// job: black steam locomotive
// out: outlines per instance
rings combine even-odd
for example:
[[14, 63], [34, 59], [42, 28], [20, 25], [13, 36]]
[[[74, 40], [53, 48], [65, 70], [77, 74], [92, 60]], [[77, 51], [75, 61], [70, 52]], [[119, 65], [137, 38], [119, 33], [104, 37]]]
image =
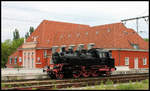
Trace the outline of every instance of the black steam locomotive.
[[56, 52], [52, 54], [52, 59], [50, 65], [46, 71], [47, 71], [47, 73], [51, 78], [62, 79], [65, 77], [69, 77], [78, 78], [81, 76], [86, 77], [92, 76], [96, 77], [102, 75], [110, 76], [112, 71], [116, 70], [115, 66], [114, 65], [114, 60], [111, 56], [109, 51], [104, 51], [103, 49], [97, 48], [93, 48], [89, 50], [83, 50], [85, 49], [73, 51], [72, 49], [68, 49], [68, 51], [64, 50], [66, 49], [64, 47], [60, 53]]

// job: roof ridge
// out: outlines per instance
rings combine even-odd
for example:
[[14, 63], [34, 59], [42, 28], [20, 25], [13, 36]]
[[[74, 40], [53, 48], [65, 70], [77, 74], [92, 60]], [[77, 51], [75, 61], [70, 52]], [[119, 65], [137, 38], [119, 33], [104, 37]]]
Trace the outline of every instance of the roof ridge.
[[90, 26], [90, 25], [85, 24], [81, 24], [69, 22], [60, 21], [48, 20], [43, 20], [44, 23], [45, 21], [48, 22], [52, 22], [61, 23], [72, 24], [79, 25]]
[[111, 25], [122, 24], [121, 22], [115, 22], [117, 23], [106, 24], [100, 25], [92, 26], [92, 28], [95, 27], [100, 27], [107, 26]]

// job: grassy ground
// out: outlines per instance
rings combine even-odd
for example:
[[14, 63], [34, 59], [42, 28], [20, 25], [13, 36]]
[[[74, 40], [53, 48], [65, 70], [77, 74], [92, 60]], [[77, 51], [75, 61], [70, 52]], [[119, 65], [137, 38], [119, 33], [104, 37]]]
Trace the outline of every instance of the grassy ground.
[[[140, 82], [133, 82], [129, 81], [131, 82], [124, 84], [126, 83], [122, 83], [116, 84], [114, 86], [114, 84], [110, 82], [106, 83], [106, 84], [105, 86], [102, 82], [100, 85], [92, 86], [88, 86], [81, 89], [84, 90], [148, 90], [149, 88], [149, 79], [145, 80], [144, 80]], [[67, 89], [71, 89], [73, 88], [69, 88]]]

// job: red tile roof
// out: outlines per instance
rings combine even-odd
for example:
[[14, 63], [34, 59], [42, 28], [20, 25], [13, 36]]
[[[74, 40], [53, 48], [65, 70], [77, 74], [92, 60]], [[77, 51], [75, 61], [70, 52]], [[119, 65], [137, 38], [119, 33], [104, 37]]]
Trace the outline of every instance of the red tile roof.
[[[89, 25], [78, 24], [61, 22], [52, 21], [44, 20], [30, 36], [26, 41], [28, 42], [32, 42], [33, 41], [33, 37], [37, 37], [37, 41], [38, 43], [36, 47], [39, 48], [50, 48], [53, 46], [67, 45], [74, 44], [74, 45], [81, 44], [95, 43], [96, 44], [95, 47], [104, 48], [118, 48], [133, 49], [132, 45], [131, 47], [131, 43], [133, 44], [137, 44], [139, 45], [139, 49], [148, 49], [148, 43], [146, 42], [132, 29], [127, 28], [121, 23], [108, 24], [104, 25], [90, 27]], [[97, 35], [96, 33], [97, 31]]]

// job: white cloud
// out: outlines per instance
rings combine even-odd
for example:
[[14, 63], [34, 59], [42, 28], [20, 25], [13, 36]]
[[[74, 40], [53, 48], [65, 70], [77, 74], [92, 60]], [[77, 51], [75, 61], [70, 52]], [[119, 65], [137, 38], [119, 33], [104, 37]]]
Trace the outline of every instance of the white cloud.
[[24, 33], [27, 32], [30, 26], [34, 26], [36, 28], [40, 23], [43, 19], [60, 21], [76, 23], [92, 25], [92, 26], [97, 25], [107, 24], [116, 22], [120, 22], [120, 20], [128, 18], [131, 18], [139, 16], [148, 15], [148, 2], [115, 2], [97, 2], [99, 1], [91, 2], [90, 1], [84, 2], [79, 2], [75, 1], [67, 2], [53, 2], [55, 1], [49, 2], [41, 2], [43, 1], [37, 2], [29, 2], [25, 1], [21, 2], [16, 1], [14, 2], [4, 2], [3, 0], [2, 5], [2, 35], [3, 39], [2, 41], [8, 38], [11, 38], [12, 40], [12, 36], [7, 36], [7, 32], [9, 31], [11, 35], [13, 30], [11, 30], [9, 29], [19, 28], [20, 32], [22, 36], [26, 34]]

